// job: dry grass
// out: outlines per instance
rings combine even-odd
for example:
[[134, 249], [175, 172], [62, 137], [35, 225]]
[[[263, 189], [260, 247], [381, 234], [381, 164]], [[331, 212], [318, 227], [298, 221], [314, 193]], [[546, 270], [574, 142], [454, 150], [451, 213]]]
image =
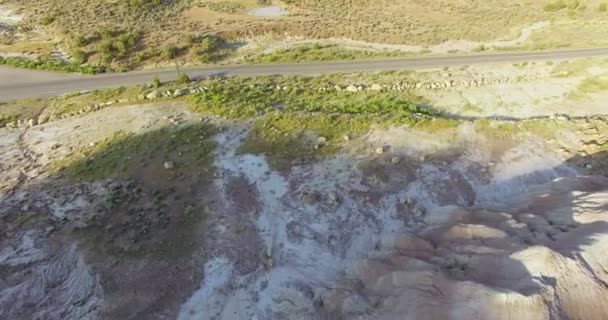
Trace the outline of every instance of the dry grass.
[[[193, 54], [192, 44], [184, 42], [184, 36], [216, 34], [232, 41], [268, 34], [314, 38], [341, 37], [378, 43], [428, 45], [459, 39], [486, 41], [516, 37], [524, 26], [543, 20], [554, 20], [558, 24], [535, 39], [536, 47], [562, 47], [568, 45], [567, 41], [574, 39], [586, 46], [606, 45], [606, 25], [593, 25], [593, 21], [606, 21], [608, 13], [599, 9], [603, 0], [579, 0], [576, 5], [569, 4], [562, 9], [546, 10], [551, 1], [511, 0], [437, 0], [433, 1], [411, 0], [361, 0], [354, 3], [350, 0], [304, 0], [274, 1], [273, 5], [286, 6], [291, 15], [279, 17], [254, 17], [247, 14], [247, 10], [262, 6], [255, 0], [163, 0], [157, 5], [150, 4], [134, 6], [131, 1], [105, 0], [4, 0], [9, 4], [18, 8], [26, 17], [23, 28], [30, 30], [44, 25], [44, 30], [63, 41], [63, 47], [71, 53], [84, 51], [88, 64], [102, 63], [127, 68], [134, 68], [167, 61], [161, 50], [171, 45], [178, 46], [180, 58], [185, 62], [201, 62], [197, 54]], [[100, 54], [103, 39], [98, 36], [105, 30], [113, 30], [117, 35], [139, 29], [142, 35], [126, 53], [110, 61]], [[567, 22], [584, 21], [587, 30], [581, 38], [576, 35], [582, 33], [576, 24]], [[84, 46], [78, 39], [86, 39]]]

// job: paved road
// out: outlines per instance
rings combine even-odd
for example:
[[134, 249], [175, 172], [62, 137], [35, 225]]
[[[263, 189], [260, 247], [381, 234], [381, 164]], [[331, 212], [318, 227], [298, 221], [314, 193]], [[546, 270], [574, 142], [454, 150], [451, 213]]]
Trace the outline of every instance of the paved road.
[[[193, 68], [184, 70], [192, 78], [220, 76], [289, 75], [297, 74], [308, 75], [342, 72], [367, 71], [378, 71], [431, 68], [436, 67], [540, 60], [555, 60], [603, 56], [608, 56], [608, 48], [589, 49], [508, 53], [484, 54], [456, 56], [445, 56], [338, 62], [329, 62], [286, 64], [252, 65], [240, 65]], [[86, 75], [57, 75], [49, 79], [49, 73], [24, 72], [14, 69], [14, 73], [20, 75], [13, 77], [7, 76], [7, 68], [2, 68], [0, 74], [5, 75], [0, 78], [0, 101], [6, 101], [25, 98], [48, 97], [65, 93], [147, 83], [156, 75], [163, 81], [175, 80], [176, 76], [176, 70], [135, 71], [137, 72], [103, 74], [94, 76]]]

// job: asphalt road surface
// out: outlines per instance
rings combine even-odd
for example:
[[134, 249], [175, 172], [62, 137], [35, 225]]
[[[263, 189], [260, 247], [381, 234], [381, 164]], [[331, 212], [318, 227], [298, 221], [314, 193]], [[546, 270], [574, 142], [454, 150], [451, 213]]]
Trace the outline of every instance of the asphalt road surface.
[[[377, 60], [367, 60], [340, 62], [297, 63], [287, 64], [241, 65], [191, 68], [182, 70], [192, 79], [219, 76], [227, 77], [234, 76], [281, 75], [313, 75], [327, 73], [366, 71], [411, 70], [438, 67], [498, 63], [541, 60], [560, 60], [578, 58], [608, 56], [608, 48], [505, 53], [489, 53], [473, 55], [424, 57]], [[65, 93], [149, 83], [156, 74], [162, 81], [176, 80], [177, 75], [176, 69], [168, 70], [138, 71], [125, 73], [112, 73], [96, 75], [79, 75], [15, 69], [2, 66], [0, 70], [0, 101], [8, 101], [17, 99], [50, 97]]]

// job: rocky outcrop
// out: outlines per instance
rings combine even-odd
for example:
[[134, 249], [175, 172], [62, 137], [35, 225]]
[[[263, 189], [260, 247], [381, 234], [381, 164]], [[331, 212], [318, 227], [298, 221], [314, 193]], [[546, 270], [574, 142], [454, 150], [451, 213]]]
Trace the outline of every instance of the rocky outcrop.
[[604, 209], [608, 200], [608, 178], [579, 177], [557, 180], [537, 188], [531, 194], [517, 194], [500, 204], [509, 210], [447, 207], [430, 212], [429, 220], [434, 222], [416, 234], [402, 233], [386, 235], [377, 250], [369, 253], [368, 257], [352, 263], [343, 280], [322, 294], [323, 307], [330, 311], [351, 318], [370, 316], [385, 319], [603, 319], [608, 312], [608, 276], [605, 272], [608, 260], [602, 252], [608, 249], [608, 215]]
[[4, 247], [0, 255], [0, 268], [12, 267], [14, 271], [0, 282], [0, 312], [3, 318], [10, 319], [96, 319], [100, 308], [103, 295], [103, 290], [96, 275], [86, 263], [73, 244], [69, 244], [55, 251], [51, 248], [45, 246], [44, 240], [31, 231], [25, 233], [13, 245]]

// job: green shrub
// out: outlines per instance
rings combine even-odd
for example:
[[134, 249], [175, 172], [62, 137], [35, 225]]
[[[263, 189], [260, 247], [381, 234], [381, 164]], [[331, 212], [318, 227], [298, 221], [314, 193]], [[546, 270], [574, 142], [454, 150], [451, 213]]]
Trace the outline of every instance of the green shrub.
[[161, 4], [161, 0], [129, 0], [128, 2], [129, 6], [137, 8], [146, 7], [144, 6], [151, 5], [156, 6]]
[[159, 76], [154, 76], [151, 83], [152, 87], [157, 88], [161, 87], [162, 85], [162, 84], [159, 78], [157, 77]]
[[86, 53], [81, 49], [76, 49], [78, 50], [74, 51], [72, 58], [74, 64], [80, 65], [85, 63], [86, 61]]
[[548, 12], [556, 12], [566, 8], [567, 6], [568, 8], [568, 4], [566, 0], [557, 0], [553, 2], [551, 2], [549, 3], [544, 6], [544, 10]]
[[42, 26], [47, 26], [51, 24], [55, 21], [55, 17], [54, 16], [46, 15], [40, 19], [40, 24], [44, 25]]
[[608, 11], [608, 3], [604, 2], [600, 4], [598, 9], [600, 12], [604, 12]]
[[190, 82], [190, 79], [186, 73], [181, 72], [178, 76], [177, 81], [178, 84], [186, 84]]
[[173, 59], [177, 57], [179, 52], [179, 48], [177, 46], [173, 45], [169, 45], [168, 47], [164, 48], [163, 53], [163, 57], [167, 59]]
[[239, 11], [244, 9], [245, 7], [241, 4], [237, 2], [231, 1], [223, 1], [219, 2], [213, 2], [205, 3], [202, 5], [210, 10], [217, 12], [230, 13], [236, 13]]
[[87, 45], [87, 41], [85, 37], [81, 35], [76, 35], [73, 40], [74, 44], [75, 47], [79, 48], [83, 47]]

